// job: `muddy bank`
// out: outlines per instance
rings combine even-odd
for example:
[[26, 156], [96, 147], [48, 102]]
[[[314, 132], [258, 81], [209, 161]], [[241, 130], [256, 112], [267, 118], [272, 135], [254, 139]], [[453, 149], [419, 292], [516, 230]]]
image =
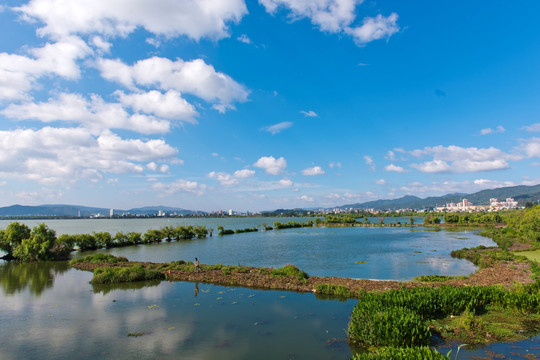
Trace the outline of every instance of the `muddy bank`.
[[485, 286], [499, 284], [509, 288], [516, 282], [527, 284], [533, 282], [529, 264], [509, 262], [496, 264], [492, 267], [480, 270], [466, 279], [455, 279], [444, 282], [423, 283], [410, 281], [403, 282], [399, 281], [387, 281], [330, 277], [322, 277], [312, 276], [306, 279], [299, 279], [294, 276], [275, 276], [270, 273], [272, 269], [241, 266], [241, 271], [224, 271], [220, 269], [213, 269], [211, 265], [201, 265], [198, 273], [191, 268], [187, 270], [181, 269], [173, 263], [127, 262], [115, 263], [98, 263], [80, 262], [71, 266], [81, 270], [92, 271], [97, 268], [112, 267], [128, 267], [140, 264], [144, 266], [164, 273], [170, 281], [204, 282], [218, 285], [247, 287], [261, 289], [285, 290], [300, 292], [316, 292], [317, 285], [326, 284], [346, 287], [350, 292], [355, 293], [361, 290], [368, 291], [383, 291], [405, 287], [449, 285], [456, 286], [469, 286], [478, 285]]

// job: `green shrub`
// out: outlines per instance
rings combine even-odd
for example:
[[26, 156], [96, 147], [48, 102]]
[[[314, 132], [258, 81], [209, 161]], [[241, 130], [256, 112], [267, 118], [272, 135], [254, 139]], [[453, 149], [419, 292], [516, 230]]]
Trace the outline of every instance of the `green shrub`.
[[425, 360], [441, 360], [450, 359], [450, 357], [441, 354], [427, 346], [421, 346], [419, 347], [408, 347], [404, 348], [392, 347], [383, 347], [378, 349], [374, 352], [362, 353], [358, 353], [353, 356], [353, 360], [416, 360], [420, 359]]
[[303, 271], [302, 271], [297, 267], [293, 265], [289, 264], [282, 267], [278, 269], [273, 269], [270, 273], [274, 276], [293, 276], [295, 277], [299, 280], [304, 280], [310, 277], [309, 276], [309, 275]]
[[348, 334], [351, 341], [360, 343], [367, 346], [391, 346], [400, 347], [428, 345], [430, 340], [430, 332], [423, 318], [416, 312], [404, 307], [398, 306], [387, 306], [376, 299], [370, 299], [366, 301], [364, 297], [353, 310], [348, 330]]
[[99, 268], [94, 270], [94, 276], [90, 283], [95, 284], [113, 284], [127, 282], [162, 279], [165, 279], [165, 274], [158, 271], [145, 268], [141, 265], [136, 265], [131, 267], [111, 267]]
[[420, 282], [443, 282], [455, 279], [464, 279], [467, 277], [463, 276], [455, 276], [435, 275], [426, 275], [422, 276], [418, 276], [413, 279]]
[[82, 258], [74, 259], [70, 261], [70, 265], [72, 265], [78, 263], [119, 263], [128, 262], [128, 259], [124, 257], [116, 256], [108, 254], [104, 254], [100, 253], [101, 254], [88, 255]]
[[334, 295], [342, 297], [351, 297], [351, 293], [352, 294], [348, 288], [344, 286], [340, 285], [322, 284], [320, 284], [316, 286], [316, 293], [324, 294], [329, 295]]

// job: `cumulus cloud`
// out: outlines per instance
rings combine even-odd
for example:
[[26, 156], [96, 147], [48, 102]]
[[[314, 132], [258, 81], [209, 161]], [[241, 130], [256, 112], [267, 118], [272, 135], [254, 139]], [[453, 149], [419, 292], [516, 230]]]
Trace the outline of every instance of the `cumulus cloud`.
[[228, 173], [224, 172], [217, 172], [213, 171], [208, 174], [208, 177], [218, 180], [221, 185], [230, 186], [239, 184], [239, 179], [244, 179], [249, 178], [254, 176], [255, 170], [245, 169], [235, 171], [232, 175]]
[[196, 123], [194, 117], [198, 115], [196, 108], [185, 100], [178, 91], [170, 90], [165, 93], [155, 90], [139, 93], [127, 94], [119, 90], [115, 93], [118, 97], [120, 102], [125, 106], [129, 106], [136, 111], [153, 114], [159, 117], [164, 118], [185, 121], [192, 123]]
[[385, 167], [386, 172], [387, 171], [392, 172], [403, 173], [407, 171], [402, 167], [397, 165], [391, 164], [390, 164]]
[[245, 34], [241, 34], [241, 35], [237, 37], [237, 40], [243, 43], [247, 44], [251, 44], [252, 42], [250, 38]]
[[502, 126], [500, 125], [495, 128], [496, 129], [489, 128], [485, 128], [480, 131], [480, 135], [486, 135], [494, 133], [503, 133], [507, 130]]
[[243, 170], [239, 170], [235, 171], [233, 175], [237, 178], [249, 178], [254, 176], [255, 175], [255, 171], [254, 170], [246, 169], [241, 169]]
[[268, 174], [277, 175], [281, 174], [285, 170], [287, 163], [285, 159], [281, 157], [277, 159], [272, 156], [266, 157], [261, 157], [253, 166], [264, 169]]
[[303, 195], [299, 197], [296, 199], [308, 202], [314, 202], [314, 199], [313, 198], [306, 195]]
[[28, 50], [28, 56], [4, 53], [0, 53], [0, 99], [19, 100], [28, 98], [28, 92], [37, 86], [36, 81], [41, 77], [51, 75], [55, 75], [70, 80], [74, 80], [80, 78], [80, 69], [77, 61], [86, 57], [93, 52], [82, 39], [74, 36], [69, 36], [55, 43], [48, 43], [44, 46], [40, 48], [32, 48]]
[[169, 59], [160, 57], [154, 57], [141, 60], [132, 65], [128, 65], [120, 60], [104, 59], [99, 59], [96, 64], [103, 78], [113, 82], [117, 82], [131, 89], [136, 89], [136, 85], [143, 86], [155, 86], [164, 91], [173, 90], [194, 95], [208, 102], [213, 103], [213, 107], [221, 113], [234, 108], [233, 102], [244, 102], [248, 100], [249, 91], [242, 85], [233, 80], [230, 76], [215, 70], [213, 66], [207, 64], [201, 58], [190, 61], [184, 61], [180, 59], [173, 61]]
[[376, 180], [375, 183], [379, 185], [386, 185], [387, 183], [388, 182], [384, 179], [378, 179], [380, 180]]
[[306, 117], [318, 117], [318, 114], [312, 110], [306, 111], [303, 110], [299, 112], [304, 115]]
[[107, 103], [99, 95], [91, 95], [89, 100], [78, 94], [60, 93], [57, 98], [50, 99], [46, 102], [35, 103], [31, 102], [27, 102], [20, 104], [12, 104], [5, 108], [1, 113], [9, 118], [20, 120], [38, 120], [47, 123], [58, 121], [78, 123], [89, 129], [94, 133], [98, 133], [106, 129], [126, 129], [136, 131], [143, 134], [164, 133], [170, 131], [170, 122], [165, 120], [142, 114], [129, 114], [120, 103]]
[[522, 140], [521, 142], [521, 146], [523, 150], [528, 158], [540, 158], [540, 138], [534, 137], [527, 140]]
[[522, 128], [529, 132], [540, 132], [540, 123], [536, 123], [528, 126]]
[[184, 35], [196, 40], [206, 37], [214, 39], [220, 39], [229, 36], [228, 23], [238, 23], [247, 12], [244, 0], [209, 0], [203, 1], [181, 0], [161, 0], [158, 7], [152, 0], [118, 0], [114, 1], [100, 0], [80, 0], [74, 1], [52, 0], [34, 0], [15, 9], [28, 21], [38, 21], [44, 25], [38, 31], [40, 35], [47, 35], [58, 38], [77, 33], [84, 34], [98, 33], [108, 36], [118, 36], [125, 37], [139, 27], [157, 35], [168, 37], [174, 37]]
[[362, 45], [377, 39], [388, 38], [399, 30], [397, 23], [398, 14], [393, 13], [387, 17], [380, 15], [373, 17], [365, 17], [361, 26], [356, 26], [352, 25], [356, 18], [356, 6], [363, 2], [363, 0], [319, 0], [315, 1], [293, 0], [258, 0], [265, 7], [266, 11], [272, 14], [276, 13], [281, 9], [287, 10], [289, 18], [294, 21], [304, 18], [309, 18], [313, 24], [319, 27], [321, 31], [333, 33], [344, 33], [352, 36], [357, 44]]
[[398, 15], [395, 13], [390, 14], [387, 18], [379, 14], [375, 17], [367, 17], [363, 19], [363, 25], [356, 27], [349, 27], [345, 28], [345, 33], [350, 34], [358, 45], [362, 45], [372, 41], [390, 37], [399, 31], [399, 27], [397, 24]]
[[290, 187], [294, 185], [294, 183], [289, 179], [285, 178], [283, 179], [282, 179], [277, 183], [281, 186], [286, 187]]
[[10, 131], [0, 131], [0, 173], [2, 177], [8, 177], [34, 180], [43, 183], [65, 183], [74, 182], [81, 179], [92, 180], [101, 180], [104, 174], [118, 174], [135, 173], [142, 174], [144, 170], [142, 163], [167, 161], [177, 156], [178, 151], [161, 140], [152, 140], [144, 141], [136, 139], [123, 139], [110, 132], [106, 132], [96, 137], [83, 128], [57, 128], [45, 127], [39, 130], [21, 129]]
[[208, 174], [208, 178], [212, 178], [218, 180], [221, 185], [229, 186], [236, 185], [240, 182], [235, 178], [229, 174], [224, 172], [217, 172], [213, 171]]
[[465, 173], [470, 172], [489, 171], [506, 169], [510, 167], [508, 160], [518, 160], [522, 159], [522, 155], [513, 155], [505, 153], [500, 150], [493, 147], [487, 148], [478, 148], [474, 147], [466, 148], [452, 145], [447, 147], [442, 146], [430, 147], [411, 151], [411, 154], [416, 157], [431, 156], [433, 160], [417, 164], [411, 164], [412, 167], [422, 172], [432, 173], [451, 172]]
[[315, 166], [313, 167], [302, 170], [302, 174], [305, 176], [310, 176], [321, 175], [325, 174], [325, 171], [319, 166]]
[[200, 184], [194, 181], [189, 181], [182, 179], [178, 179], [173, 182], [169, 183], [164, 183], [158, 182], [151, 185], [152, 189], [160, 193], [160, 196], [170, 196], [176, 193], [181, 192], [194, 193], [192, 194], [201, 195], [205, 193], [206, 187], [204, 184]]
[[292, 122], [286, 121], [285, 122], [281, 122], [264, 128], [265, 131], [269, 132], [274, 135], [286, 129], [291, 127], [293, 124]]

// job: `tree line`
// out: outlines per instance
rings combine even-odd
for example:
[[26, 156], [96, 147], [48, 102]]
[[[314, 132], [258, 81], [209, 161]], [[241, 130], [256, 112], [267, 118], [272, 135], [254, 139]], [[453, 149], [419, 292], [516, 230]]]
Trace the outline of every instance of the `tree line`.
[[27, 225], [14, 222], [7, 226], [4, 230], [0, 229], [0, 249], [7, 254], [2, 258], [9, 260], [34, 261], [63, 260], [69, 259], [70, 253], [76, 249], [80, 251], [95, 250], [105, 248], [111, 248], [158, 243], [165, 241], [169, 242], [173, 241], [190, 240], [196, 238], [205, 238], [211, 232], [204, 226], [180, 226], [176, 227], [168, 226], [158, 230], [152, 229], [147, 230], [144, 234], [136, 232], [118, 232], [113, 236], [107, 232], [94, 232], [90, 234], [63, 234], [57, 238], [55, 231], [42, 224], [30, 229]]

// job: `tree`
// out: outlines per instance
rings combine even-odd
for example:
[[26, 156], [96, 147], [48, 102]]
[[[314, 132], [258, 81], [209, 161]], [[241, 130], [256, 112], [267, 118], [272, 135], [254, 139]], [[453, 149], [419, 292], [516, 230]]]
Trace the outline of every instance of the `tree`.
[[19, 222], [13, 222], [7, 226], [5, 230], [0, 230], [0, 249], [7, 253], [5, 257], [9, 259], [13, 258], [14, 249], [20, 245], [24, 239], [28, 239], [30, 237], [31, 231], [27, 225], [18, 223]]
[[33, 228], [29, 238], [25, 239], [14, 249], [13, 256], [20, 260], [27, 261], [50, 260], [54, 260], [55, 258], [53, 253], [51, 250], [56, 242], [56, 234], [54, 230], [50, 229], [43, 223]]

